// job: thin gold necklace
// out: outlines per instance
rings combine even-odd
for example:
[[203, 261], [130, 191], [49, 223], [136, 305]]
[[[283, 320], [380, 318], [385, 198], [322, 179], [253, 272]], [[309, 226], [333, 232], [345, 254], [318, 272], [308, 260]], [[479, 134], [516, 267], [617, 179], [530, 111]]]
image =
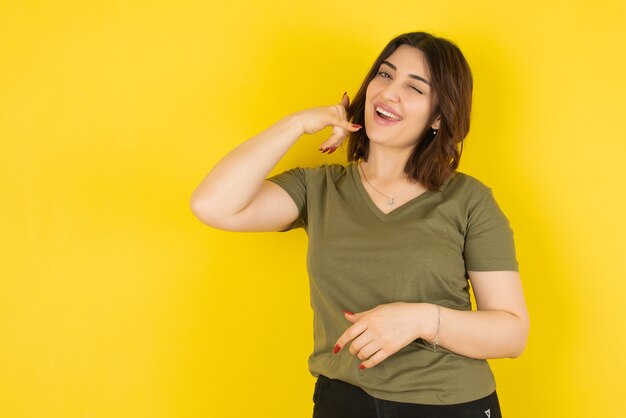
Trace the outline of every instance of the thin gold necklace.
[[371, 187], [377, 192], [388, 199], [388, 205], [392, 208], [395, 204], [395, 199], [410, 189], [410, 186], [401, 193], [397, 195], [394, 197], [390, 197], [381, 192], [377, 189], [368, 181], [364, 171], [359, 161], [358, 166], [360, 169], [367, 184]]

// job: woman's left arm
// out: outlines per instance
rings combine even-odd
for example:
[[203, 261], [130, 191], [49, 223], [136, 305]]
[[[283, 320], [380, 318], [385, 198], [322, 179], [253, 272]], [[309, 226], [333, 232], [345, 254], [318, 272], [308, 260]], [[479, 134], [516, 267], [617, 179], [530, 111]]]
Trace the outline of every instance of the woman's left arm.
[[[441, 322], [438, 337], [439, 345], [453, 352], [469, 357], [481, 359], [511, 357], [519, 357], [525, 348], [529, 329], [529, 319], [524, 297], [519, 273], [515, 271], [493, 271], [475, 272], [468, 272], [476, 300], [477, 311], [466, 311], [456, 310], [440, 307]], [[433, 342], [436, 332], [436, 324], [432, 328], [427, 341]]]
[[399, 302], [380, 305], [370, 310], [353, 314], [345, 314], [346, 319], [353, 323], [338, 340], [334, 352], [338, 352], [351, 342], [349, 352], [362, 360], [362, 368], [371, 368], [416, 339], [421, 338], [431, 343], [436, 342], [448, 350], [467, 357], [481, 359], [511, 357], [518, 357], [525, 348], [529, 327], [529, 320], [520, 278], [518, 271], [493, 271], [477, 272], [468, 272], [476, 300], [477, 311], [456, 310], [427, 303], [413, 303]]

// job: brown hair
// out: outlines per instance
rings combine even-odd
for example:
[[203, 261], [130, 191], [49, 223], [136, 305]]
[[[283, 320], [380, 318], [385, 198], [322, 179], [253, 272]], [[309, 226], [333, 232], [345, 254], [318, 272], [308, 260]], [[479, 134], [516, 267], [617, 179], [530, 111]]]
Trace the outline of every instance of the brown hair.
[[[364, 127], [365, 117], [364, 113], [367, 86], [376, 75], [382, 62], [386, 59], [401, 45], [408, 45], [416, 48], [423, 52], [431, 75], [431, 81], [437, 104], [428, 124], [432, 124], [438, 117], [442, 118], [438, 132], [429, 127], [418, 141], [405, 165], [404, 172], [412, 179], [420, 182], [429, 190], [439, 189], [458, 167], [463, 147], [463, 141], [469, 132], [473, 82], [470, 68], [461, 51], [453, 42], [424, 32], [412, 32], [397, 36], [388, 43], [374, 63], [349, 107], [347, 111], [347, 119]], [[364, 128], [349, 135], [347, 155], [348, 161], [367, 160], [369, 152], [369, 140]], [[456, 147], [460, 143], [460, 150]]]

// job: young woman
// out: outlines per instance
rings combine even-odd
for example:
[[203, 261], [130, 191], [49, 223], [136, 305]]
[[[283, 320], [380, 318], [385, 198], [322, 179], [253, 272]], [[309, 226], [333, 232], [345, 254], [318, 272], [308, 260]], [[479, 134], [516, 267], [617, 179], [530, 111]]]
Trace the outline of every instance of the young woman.
[[[340, 104], [301, 111], [286, 117], [230, 152], [213, 168], [192, 195], [191, 206], [195, 215], [206, 224], [228, 231], [285, 231], [301, 227], [308, 233], [308, 266], [314, 321], [314, 349], [309, 359], [309, 370], [317, 379], [314, 391], [314, 418], [385, 417], [500, 417], [500, 410], [493, 376], [486, 359], [519, 356], [525, 347], [529, 325], [518, 269], [512, 231], [490, 188], [471, 176], [457, 171], [464, 139], [470, 126], [472, 78], [469, 66], [459, 48], [449, 41], [420, 31], [396, 36], [381, 52], [351, 104], [345, 93]], [[347, 139], [348, 165], [325, 164], [315, 167], [299, 167], [265, 178], [302, 134], [313, 134], [330, 125], [334, 132], [319, 150], [331, 153]], [[476, 310], [471, 310], [469, 281], [476, 297]]]

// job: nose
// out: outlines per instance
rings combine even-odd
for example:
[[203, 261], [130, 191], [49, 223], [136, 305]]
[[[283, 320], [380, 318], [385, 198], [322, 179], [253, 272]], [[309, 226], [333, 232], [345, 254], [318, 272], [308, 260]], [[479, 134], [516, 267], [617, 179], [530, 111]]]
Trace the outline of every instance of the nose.
[[390, 101], [396, 102], [399, 100], [400, 96], [399, 91], [400, 85], [395, 79], [387, 84], [385, 88], [381, 91], [381, 95], [386, 99]]

